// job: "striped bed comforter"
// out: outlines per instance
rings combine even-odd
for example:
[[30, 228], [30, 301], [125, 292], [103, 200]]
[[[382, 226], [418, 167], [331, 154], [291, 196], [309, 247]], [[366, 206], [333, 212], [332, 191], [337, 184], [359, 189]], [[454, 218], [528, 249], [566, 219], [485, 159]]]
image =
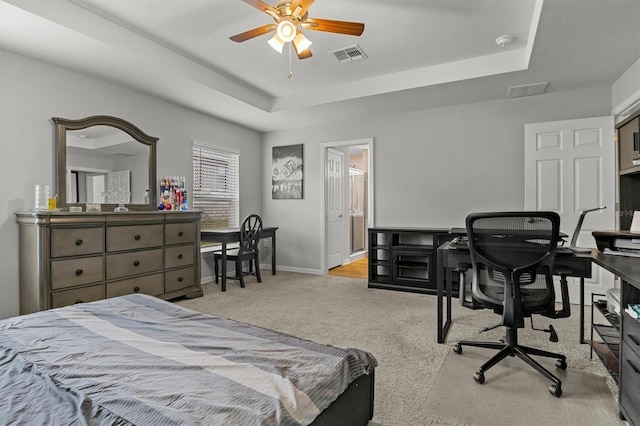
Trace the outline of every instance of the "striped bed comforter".
[[217, 425], [288, 425], [309, 424], [346, 389], [353, 380], [372, 371], [377, 362], [369, 353], [355, 349], [340, 349], [230, 320], [199, 313], [150, 296], [136, 294], [0, 320], [0, 424], [58, 425], [87, 424], [184, 425], [194, 424]]

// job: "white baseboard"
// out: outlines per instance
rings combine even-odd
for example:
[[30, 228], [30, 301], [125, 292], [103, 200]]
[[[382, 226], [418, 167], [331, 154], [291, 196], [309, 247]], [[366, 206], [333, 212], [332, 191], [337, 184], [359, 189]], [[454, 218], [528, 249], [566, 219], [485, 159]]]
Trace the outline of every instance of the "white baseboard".
[[[282, 271], [302, 273], [308, 274], [319, 275], [323, 275], [322, 271], [317, 269], [298, 268], [294, 267], [282, 266], [277, 266], [277, 271]], [[261, 270], [265, 270], [270, 271], [271, 269], [271, 264], [260, 264]]]

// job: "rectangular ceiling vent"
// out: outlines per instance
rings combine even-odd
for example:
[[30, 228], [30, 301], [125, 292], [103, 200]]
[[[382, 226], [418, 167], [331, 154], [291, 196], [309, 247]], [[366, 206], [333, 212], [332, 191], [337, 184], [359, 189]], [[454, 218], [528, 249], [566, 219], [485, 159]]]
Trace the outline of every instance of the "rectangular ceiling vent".
[[360, 46], [355, 45], [344, 48], [336, 50], [331, 52], [341, 64], [360, 61], [361, 60], [367, 59], [367, 56]]
[[530, 96], [543, 94], [548, 86], [548, 82], [544, 82], [542, 83], [538, 83], [518, 86], [514, 86], [510, 87], [508, 93], [511, 98]]

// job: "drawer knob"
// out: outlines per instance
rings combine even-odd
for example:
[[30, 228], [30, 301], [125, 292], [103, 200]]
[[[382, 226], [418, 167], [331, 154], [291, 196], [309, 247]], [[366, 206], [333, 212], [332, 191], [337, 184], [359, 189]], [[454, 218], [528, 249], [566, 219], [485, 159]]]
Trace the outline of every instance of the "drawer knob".
[[183, 233], [185, 232], [181, 231], [177, 234], [181, 237], [185, 234]]
[[133, 290], [136, 294], [137, 293], [140, 291], [140, 287], [136, 286], [136, 288], [135, 286]]
[[184, 255], [183, 257], [183, 254], [179, 254], [178, 257], [178, 259], [183, 259]]
[[133, 262], [133, 264], [136, 268], [137, 267], [140, 265], [140, 261], [137, 260]]
[[184, 280], [184, 278], [183, 277], [179, 277], [178, 280], [178, 282], [183, 282]]
[[638, 373], [639, 375], [640, 371], [631, 361], [627, 359], [626, 361], [634, 371], [637, 375]]
[[77, 299], [79, 300], [76, 300], [75, 304], [84, 303], [82, 299]]
[[78, 269], [75, 271], [75, 275], [78, 276], [82, 275], [83, 274], [83, 270], [82, 269]]
[[141, 239], [141, 235], [137, 234], [134, 236], [135, 241], [136, 240], [137, 241]]
[[75, 241], [76, 246], [79, 246], [83, 244], [83, 240], [81, 239], [79, 239]]

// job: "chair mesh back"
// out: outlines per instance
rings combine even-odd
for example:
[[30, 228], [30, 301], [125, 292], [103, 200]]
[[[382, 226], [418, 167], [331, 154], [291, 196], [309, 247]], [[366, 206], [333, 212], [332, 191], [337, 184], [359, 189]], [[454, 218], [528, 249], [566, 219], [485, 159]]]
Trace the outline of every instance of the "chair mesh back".
[[559, 231], [559, 218], [556, 213], [544, 212], [515, 212], [513, 213], [499, 213], [471, 214], [467, 219], [467, 231], [474, 270], [474, 279], [473, 292], [476, 299], [500, 312], [507, 305], [506, 297], [515, 298], [515, 313], [525, 316], [547, 309], [554, 304], [555, 298], [551, 273]]

